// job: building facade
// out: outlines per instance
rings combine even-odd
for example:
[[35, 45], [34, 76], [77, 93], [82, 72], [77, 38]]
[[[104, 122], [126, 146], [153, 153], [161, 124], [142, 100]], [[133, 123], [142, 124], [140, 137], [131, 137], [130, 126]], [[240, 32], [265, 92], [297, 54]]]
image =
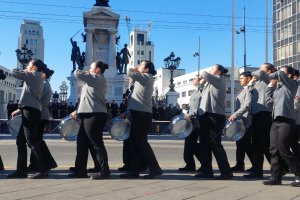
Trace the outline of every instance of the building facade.
[[131, 68], [139, 64], [143, 60], [148, 60], [152, 62], [154, 61], [154, 45], [149, 39], [148, 41], [148, 36], [147, 31], [140, 30], [136, 28], [130, 33], [130, 44], [128, 45], [128, 49], [131, 56], [129, 63], [127, 68]]
[[[179, 97], [177, 100], [178, 105], [182, 108], [188, 110], [188, 106], [190, 101], [190, 98], [195, 88], [193, 85], [193, 78], [198, 74], [198, 70], [193, 72], [185, 74], [185, 70], [176, 69], [174, 72], [174, 79], [175, 91], [179, 93]], [[159, 99], [163, 98], [163, 97], [169, 89], [170, 79], [170, 73], [168, 69], [159, 69], [157, 75], [155, 76], [154, 93], [157, 89], [157, 94], [153, 94], [153, 96], [158, 96]], [[226, 106], [226, 113], [230, 114], [231, 106], [231, 93], [230, 74], [231, 70], [229, 70], [228, 74], [225, 75], [226, 81], [227, 90], [225, 106]], [[235, 98], [242, 89], [239, 82], [239, 76], [240, 72], [238, 68], [235, 68], [234, 73], [234, 79], [235, 85], [234, 90]], [[253, 67], [247, 67], [247, 71], [254, 71], [259, 68]], [[210, 71], [210, 67], [200, 70], [200, 74], [203, 71]]]
[[[43, 31], [43, 27], [41, 26], [39, 21], [31, 20], [23, 20], [23, 22], [21, 25], [20, 30], [20, 34], [18, 40], [18, 49], [22, 50], [21, 49], [24, 44], [26, 44], [27, 49], [31, 50], [33, 54], [32, 58], [40, 59], [40, 60], [44, 61], [44, 44]], [[22, 65], [19, 61], [17, 64], [18, 68], [22, 68]]]
[[289, 65], [295, 68], [295, 69], [299, 69], [300, 65], [300, 0], [273, 0], [273, 62], [275, 66]]
[[7, 76], [5, 80], [0, 80], [0, 118], [7, 118], [6, 112], [8, 111], [6, 110], [8, 102], [11, 101], [15, 102], [16, 98], [16, 79], [11, 75], [10, 70], [0, 65], [0, 69], [4, 71], [5, 75]]

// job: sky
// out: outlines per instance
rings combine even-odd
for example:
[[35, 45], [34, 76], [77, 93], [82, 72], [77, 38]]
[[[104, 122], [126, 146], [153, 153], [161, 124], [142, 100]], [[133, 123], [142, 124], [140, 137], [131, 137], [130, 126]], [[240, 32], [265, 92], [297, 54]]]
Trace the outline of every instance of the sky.
[[[198, 58], [192, 56], [198, 49], [200, 36], [200, 68], [205, 68], [217, 63], [227, 67], [232, 65], [232, 0], [188, 0], [184, 1], [174, 0], [110, 0], [109, 4], [114, 12], [120, 15], [118, 33], [121, 37], [117, 50], [121, 50], [125, 43], [129, 43], [129, 31], [135, 28], [147, 30], [150, 21], [150, 39], [154, 44], [154, 63], [157, 69], [164, 67], [164, 58], [168, 57], [172, 51], [182, 59], [179, 68], [185, 69], [187, 73], [197, 70]], [[81, 31], [74, 38], [81, 50], [85, 50], [85, 45], [82, 41], [81, 32], [84, 32], [83, 21], [83, 12], [90, 10], [96, 1], [92, 0], [53, 0], [49, 1], [31, 0], [0, 0], [0, 65], [10, 69], [16, 68], [17, 62], [15, 51], [18, 46], [18, 37], [23, 19], [39, 20], [44, 30], [45, 50], [44, 62], [55, 72], [50, 82], [53, 91], [58, 91], [62, 81], [66, 81], [72, 69], [72, 64], [70, 60], [71, 50], [70, 39], [77, 31]], [[256, 67], [265, 62], [266, 38], [266, 0], [235, 0], [235, 30], [239, 31], [243, 23], [243, 9], [246, 8], [246, 32], [247, 64]], [[244, 42], [243, 34], [235, 34], [234, 57], [234, 65], [238, 67], [243, 66]], [[272, 11], [271, 7], [272, 1], [268, 0], [269, 9], [269, 36], [268, 61], [272, 63]], [[130, 19], [129, 23], [125, 22], [126, 17]]]

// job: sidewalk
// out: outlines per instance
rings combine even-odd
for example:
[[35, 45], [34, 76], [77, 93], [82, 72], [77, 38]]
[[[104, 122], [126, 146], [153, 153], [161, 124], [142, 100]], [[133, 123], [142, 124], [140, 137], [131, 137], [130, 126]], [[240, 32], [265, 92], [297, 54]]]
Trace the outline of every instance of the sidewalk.
[[[110, 167], [112, 171], [112, 179], [108, 180], [72, 179], [67, 177], [68, 172], [68, 167], [73, 165], [75, 156], [75, 148], [76, 142], [67, 142], [60, 139], [46, 139], [50, 149], [60, 166], [51, 172], [49, 179], [40, 180], [20, 179], [13, 180], [6, 179], [6, 175], [10, 173], [15, 169], [16, 155], [15, 139], [4, 139], [0, 137], [0, 151], [7, 171], [0, 172], [0, 199], [6, 200], [15, 199], [50, 200], [80, 199], [95, 200], [144, 199], [174, 200], [185, 199], [202, 199], [206, 200], [213, 199], [229, 200], [238, 199], [270, 199], [275, 200], [300, 199], [300, 189], [288, 186], [294, 177], [290, 174], [284, 177], [282, 186], [264, 186], [261, 180], [246, 180], [242, 177], [243, 173], [236, 173], [233, 180], [225, 181], [213, 180], [202, 180], [194, 178], [194, 173], [178, 173], [177, 168], [183, 166], [182, 155], [183, 140], [170, 140], [154, 137], [150, 142], [158, 158], [159, 162], [165, 173], [157, 179], [151, 180], [144, 180], [142, 177], [136, 180], [126, 180], [118, 178], [120, 173], [116, 169], [121, 166], [122, 162], [120, 161], [122, 148], [122, 142], [118, 142], [107, 138], [105, 142], [108, 150]], [[235, 144], [232, 142], [225, 142], [224, 145], [228, 155], [231, 165], [234, 163], [234, 156]], [[269, 166], [265, 164], [265, 180], [269, 177]], [[219, 175], [216, 164], [214, 161], [215, 176]], [[89, 163], [89, 167], [92, 167], [92, 163]], [[249, 167], [249, 163], [245, 164]]]

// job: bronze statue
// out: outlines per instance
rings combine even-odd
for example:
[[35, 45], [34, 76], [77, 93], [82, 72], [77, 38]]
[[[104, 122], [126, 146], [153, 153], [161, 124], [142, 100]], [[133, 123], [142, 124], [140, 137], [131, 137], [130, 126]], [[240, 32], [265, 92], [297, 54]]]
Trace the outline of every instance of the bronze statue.
[[76, 63], [80, 69], [81, 68], [83, 67], [82, 59], [82, 56], [80, 50], [81, 49], [77, 46], [77, 42], [75, 40], [74, 42], [72, 38], [70, 38], [70, 41], [72, 45], [72, 47], [71, 60], [73, 64], [73, 68], [72, 72], [74, 72], [76, 69]]
[[110, 1], [108, 0], [96, 0], [96, 4], [93, 5], [96, 6], [109, 7], [110, 7], [108, 3]]
[[121, 50], [120, 54], [122, 55], [121, 66], [119, 71], [121, 72], [119, 73], [123, 73], [126, 74], [127, 72], [127, 65], [129, 62], [129, 58], [131, 58], [131, 56], [127, 48], [127, 44], [124, 44], [124, 48]]

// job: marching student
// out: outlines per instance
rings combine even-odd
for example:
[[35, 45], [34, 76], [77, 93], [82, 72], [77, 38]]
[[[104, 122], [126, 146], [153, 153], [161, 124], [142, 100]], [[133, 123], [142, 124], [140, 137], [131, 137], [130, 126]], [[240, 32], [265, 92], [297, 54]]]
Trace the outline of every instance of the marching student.
[[217, 179], [224, 180], [228, 180], [233, 178], [233, 175], [229, 165], [226, 153], [221, 143], [221, 136], [220, 132], [224, 129], [226, 119], [225, 114], [226, 81], [224, 75], [229, 71], [221, 65], [215, 63], [212, 67], [209, 73], [205, 71], [201, 73], [201, 78], [206, 82], [203, 89], [202, 94], [202, 99], [200, 103], [200, 109], [203, 110], [204, 114], [200, 116], [199, 120], [200, 126], [200, 147], [202, 156], [201, 168], [201, 172], [195, 175], [195, 177], [200, 178], [213, 178], [212, 157], [211, 153], [213, 153], [216, 159], [218, 166], [220, 170], [221, 174]]
[[134, 68], [128, 69], [128, 75], [134, 82], [134, 89], [128, 101], [128, 109], [130, 113], [131, 119], [131, 126], [129, 140], [129, 156], [130, 154], [128, 172], [119, 176], [122, 178], [139, 178], [140, 159], [139, 153], [146, 164], [149, 168], [149, 174], [144, 176], [145, 179], [152, 179], [162, 174], [163, 173], [159, 165], [152, 149], [147, 139], [148, 130], [151, 125], [152, 121], [152, 97], [153, 91], [154, 77], [153, 77], [156, 73], [155, 68], [153, 63], [149, 61], [142, 61], [141, 64]]
[[252, 78], [251, 72], [247, 71], [246, 71], [240, 74], [240, 84], [243, 88], [243, 90], [237, 95], [235, 109], [235, 113], [234, 113], [227, 119], [231, 122], [232, 122], [237, 119], [241, 119], [245, 125], [246, 127], [246, 132], [244, 136], [240, 140], [236, 142], [236, 164], [235, 166], [231, 168], [233, 172], [237, 172], [244, 171], [245, 169], [244, 158], [245, 160], [245, 155], [246, 153], [251, 163], [253, 163], [253, 151], [251, 143], [251, 134], [252, 136], [251, 128], [251, 113], [250, 115], [252, 100], [252, 93], [251, 89], [248, 85]]
[[[46, 178], [48, 177], [48, 168], [46, 164], [45, 157], [42, 148], [42, 142], [38, 138], [38, 129], [41, 117], [42, 104], [41, 103], [41, 98], [43, 91], [44, 85], [44, 81], [42, 77], [42, 72], [45, 68], [45, 64], [41, 60], [37, 59], [32, 59], [29, 63], [25, 70], [15, 69], [11, 72], [13, 76], [19, 79], [24, 81], [21, 95], [19, 103], [22, 117], [22, 122], [21, 127], [18, 134], [16, 142], [18, 151], [17, 166], [17, 170], [13, 173], [8, 175], [7, 178], [27, 178], [28, 174], [27, 169], [27, 144], [31, 150], [34, 154], [37, 159], [38, 166], [38, 172], [29, 177], [33, 179]], [[19, 111], [13, 111], [12, 116], [16, 115]]]
[[75, 169], [74, 173], [69, 174], [68, 177], [75, 178], [87, 178], [87, 172], [88, 150], [89, 149], [94, 152], [95, 160], [94, 160], [100, 168], [98, 169], [96, 173], [91, 176], [91, 179], [107, 179], [111, 178], [108, 162], [107, 152], [103, 140], [103, 128], [107, 120], [107, 111], [105, 97], [107, 87], [105, 78], [103, 74], [108, 67], [108, 65], [100, 61], [92, 63], [88, 71], [75, 70], [74, 75], [77, 79], [84, 82], [82, 89], [78, 110], [71, 113], [70, 116], [75, 117], [76, 113], [81, 120], [81, 124], [77, 140], [77, 153], [75, 161]]
[[280, 185], [283, 183], [281, 181], [283, 169], [283, 163], [288, 166], [290, 170], [295, 176], [295, 181], [291, 183], [291, 186], [296, 187], [300, 186], [300, 163], [293, 154], [290, 150], [291, 145], [291, 141], [294, 137], [295, 132], [294, 131], [296, 114], [294, 108], [294, 98], [297, 91], [298, 85], [296, 81], [292, 79], [294, 74], [294, 69], [289, 66], [282, 66], [279, 71], [269, 74], [270, 78], [277, 80], [278, 81], [272, 81], [270, 86], [274, 87], [277, 86], [273, 93], [272, 97], [273, 101], [273, 120], [270, 133], [270, 142], [271, 164], [271, 176], [269, 180], [263, 182], [264, 185]]
[[272, 111], [272, 107], [268, 105], [266, 93], [267, 91], [267, 87], [269, 83], [270, 79], [268, 75], [276, 70], [272, 64], [268, 63], [264, 63], [259, 70], [252, 72], [252, 76], [255, 77], [256, 81], [252, 83], [253, 89], [253, 99], [251, 107], [252, 123], [252, 141], [254, 157], [253, 165], [253, 169], [250, 173], [243, 176], [244, 178], [257, 179], [263, 179], [263, 171], [264, 155], [270, 164], [271, 155], [269, 151], [270, 141], [270, 130], [272, 122], [272, 117], [271, 115]]

